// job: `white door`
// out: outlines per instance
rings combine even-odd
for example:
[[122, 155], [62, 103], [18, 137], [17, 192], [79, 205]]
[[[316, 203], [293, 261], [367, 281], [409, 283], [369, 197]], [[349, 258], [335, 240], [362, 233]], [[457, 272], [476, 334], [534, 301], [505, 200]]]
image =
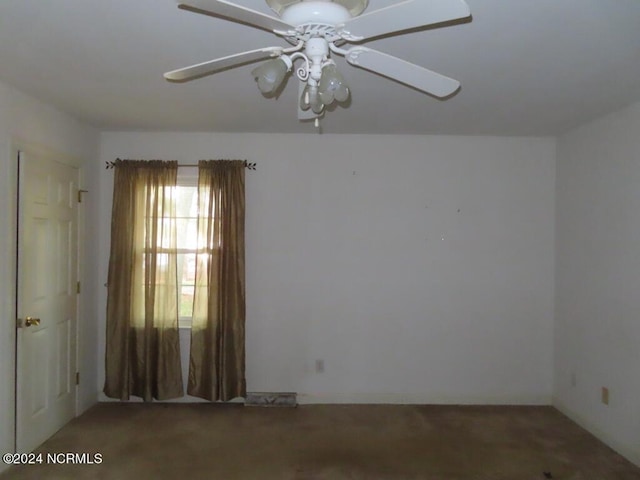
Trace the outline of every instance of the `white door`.
[[78, 169], [53, 160], [43, 155], [21, 152], [19, 160], [18, 293], [16, 446], [18, 452], [30, 452], [75, 416], [76, 387], [77, 259], [77, 209]]

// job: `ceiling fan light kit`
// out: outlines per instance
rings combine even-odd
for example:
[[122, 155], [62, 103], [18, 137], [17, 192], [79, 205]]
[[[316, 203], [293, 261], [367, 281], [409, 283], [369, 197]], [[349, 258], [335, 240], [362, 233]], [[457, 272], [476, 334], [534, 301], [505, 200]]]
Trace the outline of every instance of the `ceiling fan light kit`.
[[344, 43], [361, 43], [373, 38], [436, 24], [469, 18], [470, 12], [465, 0], [406, 0], [384, 8], [363, 14], [368, 5], [368, 0], [266, 0], [267, 4], [280, 18], [273, 17], [224, 0], [193, 0], [179, 3], [180, 8], [233, 21], [268, 30], [288, 41], [293, 47], [267, 47], [218, 59], [165, 73], [167, 80], [182, 82], [261, 59], [271, 59], [251, 71], [262, 94], [273, 95], [283, 83], [288, 73], [293, 70], [300, 83], [300, 96], [297, 116], [301, 120], [315, 120], [316, 127], [327, 106], [335, 102], [344, 103], [349, 99], [350, 89], [331, 56], [333, 54], [344, 56], [349, 64], [381, 75], [437, 97], [444, 98], [453, 94], [461, 87], [458, 81], [392, 56], [358, 45], [345, 49]]

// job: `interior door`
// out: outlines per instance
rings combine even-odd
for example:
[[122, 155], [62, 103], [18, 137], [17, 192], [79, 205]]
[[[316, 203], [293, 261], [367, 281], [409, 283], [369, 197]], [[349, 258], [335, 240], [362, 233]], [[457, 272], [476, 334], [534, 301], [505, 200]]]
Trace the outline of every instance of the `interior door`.
[[18, 231], [18, 299], [16, 427], [16, 447], [18, 452], [30, 452], [75, 416], [76, 393], [77, 289], [77, 210], [78, 170], [44, 155], [21, 151], [19, 158]]

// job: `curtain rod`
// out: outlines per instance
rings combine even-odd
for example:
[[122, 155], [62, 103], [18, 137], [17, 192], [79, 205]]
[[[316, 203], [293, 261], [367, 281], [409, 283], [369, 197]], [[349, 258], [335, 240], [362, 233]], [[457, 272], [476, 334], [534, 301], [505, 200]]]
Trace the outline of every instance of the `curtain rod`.
[[[251, 163], [246, 160], [244, 160], [244, 167], [249, 170], [256, 170], [256, 163]], [[106, 170], [115, 168], [116, 164], [116, 162], [121, 159], [117, 159], [116, 161], [106, 161]], [[198, 167], [198, 164], [178, 164], [178, 167]]]

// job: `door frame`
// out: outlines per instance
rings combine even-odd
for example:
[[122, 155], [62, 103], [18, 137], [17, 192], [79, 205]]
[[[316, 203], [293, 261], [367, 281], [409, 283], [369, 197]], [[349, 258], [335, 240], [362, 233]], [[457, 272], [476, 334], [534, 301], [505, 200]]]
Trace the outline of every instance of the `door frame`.
[[[13, 253], [8, 264], [13, 276], [8, 297], [13, 299], [12, 310], [12, 318], [14, 323], [13, 346], [13, 385], [10, 387], [13, 393], [13, 401], [10, 407], [13, 420], [13, 449], [15, 453], [17, 447], [18, 411], [17, 405], [18, 399], [18, 336], [17, 319], [19, 296], [18, 273], [19, 231], [20, 185], [22, 181], [19, 177], [19, 156], [22, 151], [27, 155], [43, 156], [46, 158], [78, 169], [78, 188], [81, 189], [84, 182], [84, 176], [83, 161], [69, 154], [61, 153], [55, 150], [29, 141], [19, 137], [11, 137], [9, 152], [10, 158], [8, 175], [10, 188], [9, 194], [12, 201], [9, 207], [10, 228], [14, 233], [10, 242], [10, 249]], [[84, 213], [81, 202], [78, 207], [77, 218], [77, 277], [79, 281], [84, 278], [83, 272], [85, 225]], [[80, 312], [82, 312], [82, 292], [76, 296], [77, 312], [75, 335], [75, 348], [76, 370], [81, 373], [80, 354], [82, 348], [80, 330]], [[74, 416], [78, 416], [79, 408], [79, 387], [75, 384], [74, 397]]]

